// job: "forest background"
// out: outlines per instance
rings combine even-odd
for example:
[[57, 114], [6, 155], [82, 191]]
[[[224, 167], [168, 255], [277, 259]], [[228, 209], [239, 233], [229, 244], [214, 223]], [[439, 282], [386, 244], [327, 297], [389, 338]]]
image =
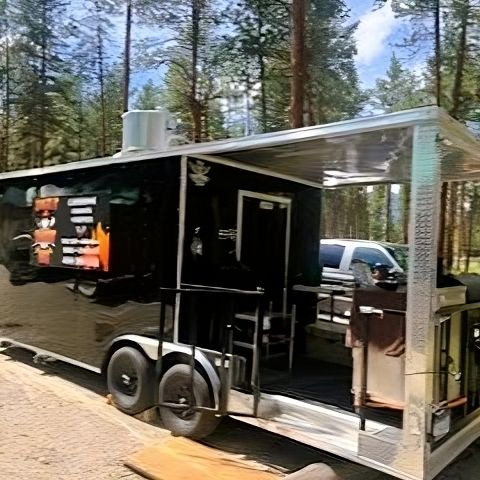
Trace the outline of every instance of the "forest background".
[[[356, 117], [438, 104], [475, 133], [480, 129], [480, 0], [90, 0], [0, 0], [0, 171], [32, 168], [115, 154], [121, 148], [122, 112], [132, 109], [167, 108], [178, 121], [179, 132], [194, 143], [332, 122]], [[348, 237], [401, 242], [408, 241], [408, 186], [391, 185], [348, 188], [324, 194], [323, 229], [325, 237]], [[480, 256], [479, 185], [472, 182], [446, 184], [442, 192], [445, 215], [444, 255], [448, 269], [467, 270], [477, 266], [474, 258]], [[369, 68], [381, 41], [391, 53], [389, 64]], [[388, 25], [402, 25], [394, 37], [388, 39]]]

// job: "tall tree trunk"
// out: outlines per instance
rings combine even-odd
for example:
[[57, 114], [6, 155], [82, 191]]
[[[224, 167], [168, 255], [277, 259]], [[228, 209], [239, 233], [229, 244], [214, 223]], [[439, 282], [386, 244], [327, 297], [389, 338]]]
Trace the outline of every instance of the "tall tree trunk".
[[40, 99], [39, 138], [40, 142], [39, 163], [38, 167], [43, 167], [45, 162], [46, 148], [46, 116], [47, 112], [46, 99], [47, 73], [47, 45], [46, 30], [51, 27], [47, 23], [47, 9], [46, 0], [42, 0], [42, 22], [41, 43], [40, 62], [41, 60], [40, 71], [40, 82], [41, 86]]
[[457, 189], [458, 185], [456, 182], [452, 182], [449, 189], [448, 204], [447, 230], [446, 247], [445, 267], [450, 271], [453, 266], [454, 246], [456, 229], [456, 225], [457, 195]]
[[307, 121], [309, 126], [317, 124], [316, 123], [315, 114], [314, 110], [313, 99], [313, 95], [311, 89], [312, 88], [307, 88], [306, 91], [306, 101]]
[[83, 137], [84, 119], [83, 104], [82, 97], [83, 99], [81, 92], [79, 96], [80, 100], [79, 102], [78, 119], [78, 133], [77, 137], [78, 145], [78, 160], [82, 160], [83, 156]]
[[[434, 47], [435, 69], [435, 78], [436, 102], [437, 106], [442, 106], [442, 86], [441, 63], [441, 19], [440, 0], [436, 0], [434, 6]], [[440, 201], [441, 205], [439, 223], [439, 231], [438, 254], [439, 259], [443, 259], [445, 252], [445, 248], [446, 212], [448, 192], [448, 184], [443, 182], [441, 190], [441, 197]]]
[[10, 51], [8, 34], [6, 31], [5, 40], [5, 70], [4, 93], [5, 102], [3, 107], [4, 109], [4, 114], [2, 118], [2, 140], [0, 148], [0, 167], [1, 171], [7, 171], [8, 169], [9, 150], [10, 138], [10, 74], [11, 76], [10, 67]]
[[403, 241], [404, 244], [408, 244], [408, 234], [409, 224], [410, 202], [410, 184], [406, 184], [402, 186], [402, 219]]
[[245, 126], [244, 130], [245, 136], [251, 135], [252, 131], [251, 124], [251, 111], [250, 98], [252, 85], [251, 87], [250, 77], [247, 77], [246, 82], [246, 87], [244, 95], [245, 95], [244, 101], [245, 103], [245, 115], [246, 113], [245, 122]]
[[10, 150], [10, 132], [11, 112], [10, 108], [11, 96], [11, 88], [10, 55], [10, 50], [9, 41], [7, 35], [6, 42], [6, 73], [5, 96], [5, 122], [4, 126], [5, 132], [5, 142], [4, 149], [5, 159], [4, 170], [8, 170], [8, 165]]
[[391, 228], [392, 224], [391, 219], [391, 185], [386, 183], [385, 188], [385, 240], [390, 243], [391, 239]]
[[198, 62], [200, 27], [202, 0], [192, 0], [192, 66], [191, 64], [192, 72], [190, 98], [190, 106], [193, 126], [192, 139], [194, 143], [200, 142], [202, 138], [202, 113], [197, 91], [198, 81]]
[[[461, 94], [464, 75], [464, 71], [467, 43], [467, 30], [469, 7], [469, 0], [464, 0], [461, 9], [461, 19], [457, 52], [457, 61], [453, 88], [452, 91], [452, 100], [453, 104], [450, 113], [454, 117], [458, 116], [458, 113], [461, 102]], [[449, 270], [453, 265], [453, 259], [455, 247], [455, 238], [457, 231], [457, 226], [456, 222], [457, 216], [457, 206], [458, 184], [453, 182], [450, 186], [449, 203], [449, 209], [450, 213], [447, 226], [446, 224], [448, 234], [447, 239], [447, 248], [446, 265]]]
[[442, 102], [441, 100], [442, 96], [442, 87], [441, 64], [441, 19], [440, 0], [436, 0], [434, 8], [434, 45], [435, 67], [435, 72], [436, 80], [435, 78], [436, 92], [436, 100], [437, 106], [441, 106]]
[[203, 109], [202, 110], [202, 126], [204, 134], [203, 133], [203, 138], [208, 140], [212, 140], [211, 134], [210, 127], [211, 129], [210, 120], [210, 110], [208, 101], [206, 101]]
[[291, 67], [292, 71], [291, 90], [291, 104], [290, 108], [291, 120], [291, 128], [297, 128], [304, 126], [304, 120], [303, 116], [305, 96], [306, 64], [305, 59], [305, 6], [306, 0], [292, 0], [291, 7]]
[[193, 131], [192, 135], [194, 143], [198, 143], [202, 141], [202, 114], [200, 105], [196, 102], [191, 105], [191, 110], [193, 125]]
[[125, 32], [124, 61], [123, 84], [123, 111], [127, 112], [129, 108], [129, 96], [130, 74], [130, 62], [131, 40], [131, 33], [132, 11], [132, 5], [131, 0], [126, 0], [126, 19]]
[[450, 115], [457, 119], [461, 101], [461, 96], [464, 74], [464, 70], [467, 45], [467, 33], [469, 10], [470, 7], [469, 0], [464, 0], [461, 10], [461, 15], [459, 37], [458, 45], [456, 53], [457, 55], [457, 59], [454, 83], [452, 91], [452, 107], [450, 110]]
[[106, 141], [107, 143], [106, 124], [106, 109], [105, 88], [104, 67], [103, 44], [102, 33], [100, 28], [98, 25], [97, 30], [97, 56], [98, 76], [100, 91], [101, 119], [101, 128], [100, 151], [100, 156], [105, 156], [107, 152]]
[[[266, 89], [265, 66], [265, 58], [263, 48], [261, 46], [258, 50], [257, 58], [259, 70], [260, 94], [261, 122], [262, 133], [267, 132], [267, 98]], [[264, 35], [263, 28], [263, 21], [260, 10], [261, 9], [257, 8], [257, 35], [260, 42], [262, 37]]]
[[459, 197], [459, 215], [457, 241], [456, 269], [459, 271], [461, 270], [461, 262], [464, 256], [465, 244], [465, 238], [466, 222], [465, 215], [466, 189], [465, 182], [461, 182], [460, 186]]
[[474, 229], [476, 225], [476, 211], [478, 203], [478, 188], [475, 183], [473, 186], [473, 194], [471, 202], [471, 212], [469, 222], [467, 240], [467, 249], [465, 261], [465, 271], [467, 272], [469, 271], [471, 250], [473, 241], [473, 235]]
[[265, 66], [265, 59], [262, 53], [258, 55], [259, 69], [260, 92], [261, 114], [261, 121], [262, 133], [266, 133], [268, 129], [267, 122], [267, 96], [266, 89]]

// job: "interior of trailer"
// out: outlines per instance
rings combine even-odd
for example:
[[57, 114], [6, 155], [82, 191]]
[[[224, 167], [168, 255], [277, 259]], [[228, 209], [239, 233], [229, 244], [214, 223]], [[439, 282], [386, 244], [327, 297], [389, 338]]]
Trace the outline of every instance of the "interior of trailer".
[[[250, 143], [211, 155], [197, 156], [212, 173], [225, 161], [234, 162], [293, 181], [264, 180], [252, 177], [248, 186], [231, 188], [229, 201], [213, 198], [193, 182], [188, 186], [183, 283], [254, 289], [260, 287], [265, 291], [259, 366], [260, 388], [265, 392], [330, 406], [357, 413], [362, 421], [374, 419], [401, 429], [405, 402], [405, 347], [409, 272], [392, 280], [384, 265], [371, 265], [366, 259], [350, 263], [348, 280], [334, 281], [321, 275], [325, 260], [319, 252], [319, 241], [326, 228], [318, 219], [325, 193], [350, 188], [365, 188], [382, 184], [410, 186], [412, 179], [412, 155], [418, 155], [419, 143], [414, 141], [415, 125], [426, 119], [424, 110], [385, 118], [380, 124], [338, 125], [336, 129], [308, 129], [294, 137], [287, 133], [261, 146]], [[480, 283], [475, 274], [475, 261], [465, 266], [465, 247], [458, 260], [445, 264], [443, 251], [438, 253], [435, 323], [435, 354], [434, 401], [449, 411], [458, 424], [479, 407]], [[439, 122], [442, 135], [438, 140], [439, 183], [444, 186], [480, 179], [480, 160], [475, 140], [464, 128], [442, 117]], [[194, 334], [202, 336], [199, 346], [214, 348], [228, 340], [230, 351], [245, 358], [248, 370], [252, 362], [253, 336], [259, 321], [255, 304], [240, 302], [231, 307], [235, 326], [231, 339], [218, 337], [221, 328], [210, 323]], [[223, 228], [213, 226], [205, 212], [214, 209], [211, 218], [228, 218]], [[185, 323], [183, 341], [191, 341], [192, 323]], [[475, 222], [475, 210], [470, 203], [463, 208], [471, 211], [470, 225]], [[410, 209], [421, 208], [416, 198], [409, 197]], [[214, 260], [216, 268], [208, 267], [205, 252]], [[300, 204], [296, 204], [296, 196], [309, 192]], [[444, 114], [433, 108], [435, 116]], [[228, 213], [219, 213], [223, 207]]]

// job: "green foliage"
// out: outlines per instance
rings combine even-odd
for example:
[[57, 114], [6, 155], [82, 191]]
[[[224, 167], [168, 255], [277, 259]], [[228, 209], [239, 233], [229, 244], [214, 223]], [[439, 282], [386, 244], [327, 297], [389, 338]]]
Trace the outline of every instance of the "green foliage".
[[227, 74], [232, 82], [243, 85], [249, 96], [252, 91], [256, 90], [253, 112], [259, 131], [263, 132], [277, 129], [285, 125], [285, 109], [280, 100], [280, 108], [271, 92], [281, 90], [282, 96], [286, 95], [286, 102], [288, 107], [288, 92], [289, 84], [284, 72], [289, 70], [288, 46], [289, 30], [288, 3], [282, 0], [275, 2], [263, 0], [241, 0], [229, 11], [229, 19], [234, 27], [232, 32], [225, 37], [223, 48], [223, 57], [227, 66]]
[[58, 0], [42, 0], [34, 2], [30, 0], [11, 0], [7, 9], [9, 36], [14, 32], [13, 41], [10, 50], [10, 67], [11, 88], [9, 93], [11, 114], [16, 120], [12, 125], [11, 134], [16, 140], [10, 151], [16, 158], [15, 163], [26, 166], [41, 166], [46, 163], [48, 154], [47, 147], [48, 138], [60, 127], [60, 121], [55, 114], [55, 102], [58, 97], [66, 95], [59, 79], [67, 70], [66, 65], [60, 58], [66, 47], [63, 38], [62, 18], [65, 13], [65, 4]]
[[369, 238], [373, 240], [385, 240], [387, 216], [386, 205], [386, 196], [387, 192], [385, 186], [375, 186], [369, 196], [368, 203], [368, 210], [370, 214]]
[[349, 12], [344, 2], [340, 0], [311, 0], [310, 9], [307, 15], [307, 42], [309, 62], [308, 69], [309, 80], [310, 124], [325, 123], [355, 117], [362, 108], [366, 99], [360, 88], [354, 58], [356, 47], [353, 37], [357, 24], [346, 24]]
[[[110, 67], [105, 50], [108, 44], [108, 33], [112, 26], [107, 16], [115, 12], [110, 1], [94, 0], [83, 3], [83, 9], [73, 10], [70, 2], [61, 0], [8, 0], [0, 3], [2, 15], [0, 23], [0, 161], [2, 169], [14, 169], [63, 163], [106, 153], [113, 153], [118, 150], [121, 124], [117, 98], [120, 89], [112, 87], [115, 81], [107, 75]], [[98, 106], [98, 90], [95, 85], [101, 85], [105, 97], [105, 110]], [[100, 132], [98, 128], [98, 115], [102, 110], [106, 117], [105, 131]], [[103, 152], [95, 139], [107, 135], [108, 152]], [[109, 99], [105, 95], [113, 89]]]
[[[462, 120], [479, 121], [480, 99], [478, 93], [478, 82], [480, 71], [480, 63], [478, 55], [478, 45], [480, 41], [480, 32], [479, 28], [480, 18], [480, 3], [470, 0], [452, 0], [451, 7], [444, 13], [443, 69], [444, 97], [444, 106], [457, 118]], [[464, 28], [465, 37], [462, 44], [462, 32]]]
[[[77, 9], [72, 0], [0, 0], [0, 169], [44, 165], [115, 153], [120, 146], [121, 124], [122, 71], [116, 54], [122, 43], [111, 35], [126, 6], [122, 0], [87, 0]], [[134, 7], [134, 29], [147, 25], [155, 35], [135, 45], [133, 65], [140, 73], [145, 67], [158, 70], [163, 82], [141, 84], [134, 103], [136, 108], [149, 109], [166, 106], [180, 121], [183, 134], [201, 141], [288, 128], [291, 80], [290, 51], [290, 3], [286, 0], [239, 0], [227, 4], [219, 0], [135, 0]], [[430, 69], [423, 79], [409, 71], [395, 55], [384, 78], [378, 80], [371, 91], [361, 92], [354, 60], [356, 49], [354, 38], [356, 24], [349, 22], [349, 12], [343, 0], [312, 0], [307, 2], [306, 31], [307, 68], [305, 114], [307, 124], [318, 124], [357, 116], [365, 104], [389, 112], [431, 103], [435, 87], [432, 49], [434, 13], [438, 0], [391, 0], [395, 14], [413, 19], [411, 34], [406, 44], [430, 48]], [[479, 5], [471, 0], [444, 0], [442, 4], [442, 100], [447, 108], [456, 109], [461, 120], [480, 121], [478, 89], [480, 66], [476, 53], [478, 42]], [[459, 36], [466, 18], [466, 41], [463, 48]], [[464, 52], [463, 63], [459, 61], [459, 50]], [[351, 198], [347, 195], [342, 204], [347, 205]], [[379, 0], [377, 6], [387, 3]]]
[[422, 84], [422, 79], [413, 72], [403, 68], [395, 54], [393, 54], [386, 74], [386, 78], [377, 80], [375, 87], [370, 93], [370, 102], [373, 106], [386, 112], [393, 112], [421, 106], [431, 104], [433, 100], [428, 94]]
[[[55, 164], [117, 153], [120, 147], [123, 82], [118, 52], [121, 47], [118, 24], [125, 7], [124, 0], [86, 0], [81, 3], [65, 0], [0, 0], [0, 170]], [[291, 2], [287, 0], [237, 0], [228, 3], [222, 0], [134, 0], [133, 39], [141, 26], [148, 26], [153, 36], [135, 43], [132, 64], [139, 74], [146, 68], [157, 71], [162, 82], [140, 85], [133, 105], [138, 109], [168, 108], [180, 122], [180, 132], [196, 142], [288, 128], [292, 71], [290, 45]], [[437, 85], [442, 84], [441, 103], [461, 121], [480, 121], [479, 79], [480, 7], [477, 0], [442, 0], [440, 30], [436, 32], [435, 21], [439, 0], [391, 0], [395, 14], [412, 20], [404, 44], [407, 53], [428, 52], [427, 72], [421, 77], [408, 69], [400, 58], [393, 55], [388, 70], [371, 91], [361, 91], [355, 63], [356, 46], [354, 36], [357, 25], [349, 20], [349, 12], [344, 0], [310, 0], [307, 4], [305, 39], [306, 43], [305, 118], [307, 124], [325, 123], [357, 116], [366, 104], [386, 113], [434, 103]], [[408, 191], [402, 187], [400, 194], [387, 195], [386, 187], [374, 187], [370, 193], [364, 186], [326, 192], [323, 211], [325, 234], [332, 237], [342, 236], [403, 242], [407, 235]], [[480, 204], [477, 186], [470, 184], [461, 190], [464, 199], [457, 202], [456, 244], [460, 252], [469, 234], [473, 246], [480, 244], [475, 221], [467, 229], [464, 217], [469, 205]], [[442, 42], [440, 52], [434, 48], [437, 32]], [[375, 5], [382, 6], [388, 0], [376, 0]]]
[[220, 84], [221, 68], [217, 36], [215, 30], [220, 21], [219, 6], [214, 4], [213, 0], [184, 0], [176, 1], [170, 0], [157, 6], [146, 1], [138, 11], [144, 17], [148, 15], [150, 23], [154, 18], [158, 26], [162, 27], [167, 37], [166, 41], [148, 40], [143, 43], [144, 52], [142, 56], [142, 64], [152, 68], [167, 65], [168, 71], [165, 77], [165, 102], [172, 112], [182, 121], [184, 133], [194, 141], [206, 140], [218, 137], [212, 126], [219, 124], [219, 119], [211, 117], [221, 112], [216, 103], [220, 98]]
[[[289, 123], [290, 81], [291, 76], [289, 30], [289, 1], [241, 0], [231, 12], [232, 23], [235, 27], [225, 40], [226, 63], [232, 80], [250, 90], [255, 90], [254, 114], [258, 131], [269, 131], [287, 128]], [[305, 88], [307, 96], [305, 111], [309, 124], [323, 123], [352, 117], [358, 114], [365, 99], [360, 88], [354, 60], [356, 49], [353, 37], [356, 25], [347, 25], [348, 10], [342, 0], [318, 1], [309, 2], [306, 18], [307, 80]]]
[[323, 226], [322, 238], [347, 238], [368, 239], [371, 219], [368, 207], [368, 195], [366, 187], [344, 187], [344, 188], [332, 190], [325, 190], [323, 197], [322, 222]]
[[[5, 11], [0, 21], [0, 38], [9, 38], [10, 66], [0, 61], [0, 85], [2, 105], [8, 104], [7, 113], [2, 109], [0, 144], [0, 162], [11, 168], [39, 166], [114, 153], [119, 149], [121, 120], [121, 68], [115, 65], [116, 59], [112, 49], [113, 18], [125, 9], [122, 0], [85, 0], [80, 8], [72, 9], [72, 0], [9, 0], [0, 0], [0, 9]], [[217, 0], [186, 0], [159, 2], [151, 0], [137, 0], [134, 4], [135, 25], [143, 24], [158, 29], [158, 36], [135, 45], [135, 68], [158, 68], [166, 72], [161, 86], [150, 82], [142, 86], [136, 101], [136, 108], [167, 107], [180, 119], [183, 133], [193, 139], [210, 140], [244, 133], [248, 123], [247, 133], [288, 128], [290, 99], [289, 4], [286, 0], [241, 0], [228, 6]], [[308, 15], [309, 85], [308, 109], [311, 123], [330, 121], [353, 116], [360, 110], [361, 100], [353, 58], [355, 51], [352, 35], [355, 27], [346, 25], [347, 11], [341, 0], [330, 0], [322, 7], [321, 2], [312, 2]], [[0, 49], [4, 60], [5, 42], [0, 42]]]
[[164, 105], [165, 101], [165, 96], [163, 90], [160, 88], [155, 86], [151, 78], [141, 89], [136, 99], [135, 104], [135, 109], [146, 110], [150, 110], [155, 109]]
[[[105, 155], [112, 155], [121, 150], [122, 130], [122, 121], [121, 116], [123, 112], [122, 94], [123, 90], [122, 77], [123, 72], [120, 65], [114, 64], [105, 74], [105, 82], [104, 99], [106, 107], [105, 110]], [[88, 157], [92, 157], [99, 156], [102, 150], [103, 134], [103, 130], [102, 126], [103, 116], [101, 111], [102, 105], [102, 100], [100, 92], [94, 92], [87, 96], [84, 109], [86, 142], [85, 146], [90, 152]]]
[[[480, 99], [478, 93], [478, 80], [480, 76], [480, 64], [478, 55], [480, 10], [480, 4], [474, 0], [392, 0], [392, 8], [398, 16], [408, 17], [411, 21], [410, 35], [405, 39], [404, 45], [409, 52], [424, 49], [429, 53], [423, 88], [415, 88], [416, 80], [412, 74], [404, 70], [399, 61], [393, 57], [386, 79], [378, 81], [374, 93], [377, 104], [383, 109], [392, 111], [418, 105], [424, 93], [431, 94], [424, 99], [436, 96], [435, 100], [461, 122], [478, 122], [480, 118]], [[445, 205], [444, 216], [441, 227], [445, 233], [443, 252], [447, 265], [452, 266], [457, 262], [457, 268], [468, 246], [475, 246], [476, 236], [475, 221], [467, 218], [476, 216], [477, 200], [476, 193], [477, 187], [467, 183], [458, 188], [458, 184], [452, 183], [442, 190], [442, 199]], [[379, 0], [375, 3], [380, 6], [385, 4], [387, 0]], [[468, 255], [465, 266], [468, 268]]]
[[84, 143], [81, 139], [83, 125], [79, 113], [78, 108], [81, 103], [80, 81], [74, 75], [65, 75], [57, 79], [62, 95], [53, 95], [51, 107], [54, 115], [57, 121], [55, 129], [49, 129], [47, 136], [47, 141], [45, 147], [45, 165], [54, 164], [65, 163], [85, 158], [86, 153]]

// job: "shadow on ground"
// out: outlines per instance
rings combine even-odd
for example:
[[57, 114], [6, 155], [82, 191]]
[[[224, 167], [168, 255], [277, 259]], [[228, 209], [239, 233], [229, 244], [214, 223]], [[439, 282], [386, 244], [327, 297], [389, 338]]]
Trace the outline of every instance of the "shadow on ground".
[[99, 395], [104, 396], [108, 393], [104, 377], [101, 375], [76, 366], [59, 361], [50, 362], [34, 361], [34, 354], [30, 351], [22, 348], [14, 347], [10, 347], [2, 353], [13, 360], [27, 364], [41, 371], [43, 375], [52, 376], [58, 376], [72, 383], [87, 389]]
[[228, 418], [226, 418], [212, 435], [206, 438], [202, 443], [229, 452], [244, 455], [263, 464], [275, 467], [289, 473], [300, 469], [312, 463], [324, 463], [328, 465], [342, 478], [346, 480], [389, 480], [393, 477], [347, 461], [329, 454], [283, 437]]

